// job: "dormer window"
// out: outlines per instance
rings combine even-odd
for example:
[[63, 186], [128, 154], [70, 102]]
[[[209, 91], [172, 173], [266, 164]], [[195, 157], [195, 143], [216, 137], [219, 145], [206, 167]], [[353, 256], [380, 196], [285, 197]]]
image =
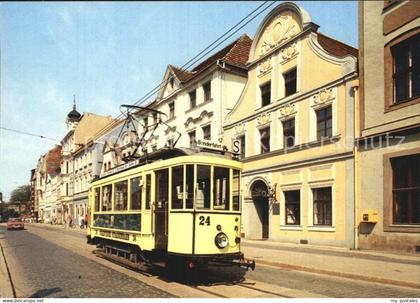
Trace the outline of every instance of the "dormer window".
[[211, 85], [210, 81], [208, 82], [203, 85], [204, 95], [204, 101], [209, 101], [211, 98]]
[[271, 102], [271, 81], [260, 86], [261, 94], [261, 107], [263, 107], [269, 105]]
[[173, 89], [174, 87], [174, 79], [172, 76], [169, 80], [170, 89]]

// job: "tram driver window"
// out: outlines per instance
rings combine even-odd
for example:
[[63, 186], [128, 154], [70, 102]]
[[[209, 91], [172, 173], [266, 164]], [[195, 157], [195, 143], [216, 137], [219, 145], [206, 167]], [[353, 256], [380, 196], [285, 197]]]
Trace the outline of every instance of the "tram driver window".
[[229, 168], [214, 167], [214, 174], [213, 187], [214, 191], [213, 195], [214, 199], [213, 209], [218, 210], [229, 210], [229, 202], [230, 204], [229, 197]]
[[172, 209], [182, 209], [183, 207], [183, 198], [184, 194], [183, 181], [183, 174], [184, 176], [183, 166], [172, 167], [172, 205]]
[[191, 209], [193, 208], [194, 192], [194, 165], [186, 165], [186, 190], [187, 194], [186, 199], [186, 207], [187, 209]]
[[198, 165], [197, 168], [197, 180], [196, 203], [196, 208], [203, 209], [210, 209], [210, 185], [211, 181], [210, 172], [210, 166]]
[[142, 180], [141, 177], [137, 177], [130, 180], [131, 184], [130, 188], [131, 194], [130, 192], [131, 198], [131, 210], [141, 210], [142, 200], [141, 181]]
[[112, 209], [112, 203], [111, 199], [112, 195], [112, 185], [107, 185], [102, 187], [102, 211], [111, 211]]
[[127, 210], [128, 199], [127, 194], [128, 196], [128, 182], [126, 181], [122, 181], [115, 184], [115, 189], [114, 204], [115, 202], [114, 210]]
[[99, 188], [95, 188], [94, 195], [95, 195], [94, 200], [95, 202], [94, 211], [98, 212], [100, 209], [100, 188], [98, 187]]

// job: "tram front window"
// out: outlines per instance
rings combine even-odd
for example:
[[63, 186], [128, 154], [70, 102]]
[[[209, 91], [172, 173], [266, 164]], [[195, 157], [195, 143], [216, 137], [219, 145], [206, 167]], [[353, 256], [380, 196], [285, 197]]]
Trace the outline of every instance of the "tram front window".
[[187, 209], [191, 209], [193, 208], [194, 194], [194, 165], [186, 165], [186, 190], [187, 194], [186, 199], [186, 207]]
[[201, 209], [210, 209], [210, 186], [211, 182], [210, 171], [210, 166], [201, 165], [197, 165], [197, 180], [196, 203], [196, 208]]
[[214, 200], [213, 209], [218, 210], [229, 210], [230, 199], [229, 190], [229, 168], [214, 167], [213, 182], [213, 194]]
[[141, 190], [141, 185], [140, 187], [141, 181], [141, 177], [137, 177], [130, 180], [131, 185], [130, 188], [131, 194], [130, 192], [131, 198], [131, 210], [141, 210], [142, 199]]
[[172, 209], [182, 209], [183, 207], [183, 198], [184, 192], [183, 183], [184, 167], [182, 166], [172, 167], [172, 206], [171, 204]]
[[128, 182], [126, 181], [122, 181], [115, 184], [115, 194], [114, 199], [115, 205], [114, 209], [117, 210], [127, 210], [128, 198], [127, 200], [128, 188]]

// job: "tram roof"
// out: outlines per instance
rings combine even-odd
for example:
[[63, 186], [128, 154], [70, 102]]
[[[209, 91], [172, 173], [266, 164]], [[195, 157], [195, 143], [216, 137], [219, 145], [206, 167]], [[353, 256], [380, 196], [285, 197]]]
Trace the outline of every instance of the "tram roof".
[[222, 153], [218, 153], [213, 151], [209, 151], [201, 149], [183, 148], [163, 148], [154, 152], [146, 154], [134, 160], [118, 166], [112, 169], [98, 178], [93, 181], [96, 181], [133, 168], [159, 161], [184, 156], [206, 156], [215, 157], [223, 159], [231, 159], [231, 153], [227, 152]]

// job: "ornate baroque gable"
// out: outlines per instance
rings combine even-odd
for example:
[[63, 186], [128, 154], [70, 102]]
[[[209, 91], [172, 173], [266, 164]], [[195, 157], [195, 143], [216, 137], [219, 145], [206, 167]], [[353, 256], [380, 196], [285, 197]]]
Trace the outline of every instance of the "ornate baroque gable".
[[260, 47], [258, 53], [261, 56], [265, 55], [268, 52], [277, 46], [282, 44], [296, 35], [301, 31], [297, 16], [290, 12], [284, 12], [275, 17], [272, 21], [265, 29], [264, 33], [261, 38]]

